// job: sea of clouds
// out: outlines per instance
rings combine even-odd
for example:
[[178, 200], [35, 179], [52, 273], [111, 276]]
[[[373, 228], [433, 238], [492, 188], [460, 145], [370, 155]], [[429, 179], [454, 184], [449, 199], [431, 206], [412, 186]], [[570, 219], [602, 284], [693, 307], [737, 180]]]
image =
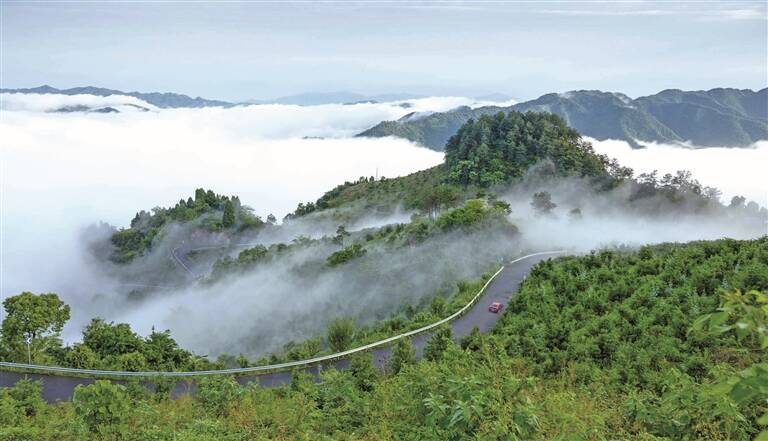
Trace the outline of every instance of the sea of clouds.
[[[384, 120], [394, 120], [412, 112], [444, 111], [460, 105], [487, 105], [467, 98], [447, 97], [426, 98], [404, 102], [314, 106], [264, 105], [194, 109], [158, 109], [132, 97], [85, 97], [2, 94], [0, 127], [2, 148], [2, 175], [0, 293], [3, 297], [25, 291], [58, 293], [76, 309], [100, 286], [108, 286], [109, 280], [92, 266], [84, 254], [80, 234], [85, 226], [101, 220], [117, 226], [126, 226], [137, 210], [171, 205], [202, 187], [224, 194], [236, 194], [259, 215], [275, 214], [280, 219], [300, 202], [313, 201], [337, 184], [363, 176], [400, 176], [441, 163], [443, 154], [397, 138], [356, 138], [352, 136]], [[654, 144], [643, 150], [633, 150], [621, 141], [594, 142], [596, 151], [615, 157], [638, 173], [657, 169], [663, 173], [688, 168], [702, 184], [722, 188], [725, 200], [738, 193], [767, 206], [768, 185], [760, 166], [768, 163], [768, 142], [746, 149], [692, 149]], [[203, 291], [185, 290], [166, 300], [148, 303], [147, 310], [114, 311], [106, 319], [131, 321], [146, 333], [148, 326], [169, 327], [184, 345], [204, 353], [215, 353], [218, 341], [201, 344], [199, 328], [180, 325], [180, 317], [195, 317], [201, 321], [215, 302], [218, 321], [237, 323], [250, 315], [234, 306], [239, 315], [226, 318], [227, 301], [189, 302], [193, 299], [211, 298]], [[580, 223], [577, 236], [564, 214], [557, 220], [534, 221], [527, 209], [528, 194], [513, 195], [513, 218], [530, 238], [529, 247], [575, 246], [575, 236], [581, 249], [621, 240], [627, 228], [626, 218], [600, 219], [607, 224]], [[653, 226], [635, 221], [633, 242], [721, 237], [732, 233], [714, 223], [701, 230], [686, 229], [673, 222]], [[151, 111], [110, 114], [81, 113], [49, 113], [63, 106], [117, 106], [126, 104], [141, 105]], [[69, 326], [66, 336], [77, 335], [88, 316], [82, 315]], [[569, 195], [555, 192], [556, 201], [564, 208], [569, 205]], [[254, 292], [238, 290], [255, 309]], [[370, 218], [371, 225], [384, 223]]]
[[697, 180], [704, 185], [718, 188], [723, 192], [722, 200], [727, 203], [733, 196], [740, 195], [756, 202], [764, 207], [768, 207], [768, 176], [766, 172], [768, 165], [768, 141], [759, 141], [750, 147], [744, 148], [715, 147], [699, 148], [692, 146], [673, 145], [643, 142], [645, 149], [632, 149], [626, 141], [614, 140], [599, 141], [587, 138], [597, 152], [617, 159], [621, 164], [632, 168], [636, 175], [658, 170], [660, 178], [665, 173], [674, 173], [678, 170], [689, 170]]

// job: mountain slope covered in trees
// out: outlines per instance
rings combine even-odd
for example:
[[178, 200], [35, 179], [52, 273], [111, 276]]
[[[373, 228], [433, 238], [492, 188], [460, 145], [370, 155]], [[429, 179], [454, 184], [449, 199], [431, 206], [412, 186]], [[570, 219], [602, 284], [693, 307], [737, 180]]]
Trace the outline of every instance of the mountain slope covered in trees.
[[612, 139], [624, 140], [638, 148], [641, 142], [677, 143], [690, 142], [696, 146], [747, 146], [759, 140], [768, 139], [768, 88], [758, 91], [731, 89], [714, 89], [707, 91], [666, 90], [654, 95], [632, 99], [620, 93], [581, 90], [558, 94], [553, 93], [505, 108], [493, 107], [470, 108], [462, 107], [446, 112], [436, 113], [418, 118], [407, 116], [398, 121], [385, 121], [359, 134], [368, 137], [399, 136], [422, 144], [434, 150], [443, 150], [447, 141], [468, 120], [500, 111], [547, 112], [557, 114], [570, 126], [582, 134], [599, 140]]

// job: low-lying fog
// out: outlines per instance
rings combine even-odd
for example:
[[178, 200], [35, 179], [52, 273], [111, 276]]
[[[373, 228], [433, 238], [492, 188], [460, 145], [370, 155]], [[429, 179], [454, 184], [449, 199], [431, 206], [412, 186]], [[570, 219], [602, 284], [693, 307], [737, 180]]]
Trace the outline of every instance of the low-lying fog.
[[633, 149], [624, 141], [614, 140], [598, 141], [588, 138], [597, 152], [616, 158], [621, 164], [633, 168], [636, 174], [658, 170], [660, 178], [664, 173], [674, 173], [678, 170], [690, 170], [702, 184], [720, 189], [723, 193], [722, 199], [727, 203], [734, 195], [741, 195], [764, 206], [768, 206], [768, 177], [765, 172], [768, 167], [768, 141], [760, 141], [749, 148], [712, 147], [706, 148], [688, 148], [672, 145], [645, 143], [646, 147], [642, 149]]
[[[275, 105], [222, 108], [137, 111], [117, 114], [43, 113], [76, 102], [70, 97], [26, 102], [16, 95], [13, 106], [6, 105], [1, 123], [3, 156], [2, 221], [2, 296], [14, 295], [22, 291], [57, 292], [73, 307], [73, 318], [64, 335], [69, 342], [77, 338], [92, 309], [84, 300], [109, 287], [111, 282], [85, 262], [78, 236], [84, 227], [98, 220], [125, 227], [137, 210], [170, 205], [193, 194], [195, 188], [204, 187], [225, 194], [236, 194], [261, 217], [273, 212], [279, 219], [299, 203], [313, 200], [343, 181], [377, 174], [392, 178], [441, 163], [443, 155], [398, 138], [366, 139], [349, 137], [381, 121], [395, 119], [413, 111], [438, 111], [473, 102], [458, 98], [433, 98], [410, 101], [406, 108], [399, 103], [313, 106], [309, 107]], [[105, 303], [98, 308], [108, 320], [129, 321], [143, 334], [151, 327], [170, 328], [181, 344], [200, 353], [215, 354], [223, 349], [217, 330], [225, 322], [229, 342], [245, 341], [255, 329], [294, 339], [323, 328], [322, 320], [296, 331], [297, 324], [270, 320], [280, 313], [281, 297], [294, 285], [300, 315], [329, 301], [341, 285], [338, 272], [315, 289], [300, 289], [301, 281], [285, 283], [279, 293], [273, 290], [276, 273], [237, 281], [218, 300], [208, 291], [186, 289], [130, 311]], [[511, 249], [574, 246], [584, 249], [611, 243], [731, 237], [752, 237], [765, 232], [715, 220], [641, 221], [619, 212], [598, 212], [599, 205], [580, 204], [585, 216], [576, 227], [561, 211], [558, 219], [539, 219], [529, 213], [530, 194], [511, 194], [514, 221], [520, 224], [524, 242], [509, 245]], [[757, 167], [766, 163], [768, 143], [749, 149], [717, 149], [695, 150], [657, 145], [643, 151], [625, 150], [618, 142], [595, 143], [596, 150], [615, 156], [637, 171], [691, 169], [702, 184], [721, 187], [726, 198], [740, 193], [765, 205], [766, 183]], [[449, 266], [435, 265], [437, 249], [418, 257], [419, 274], [402, 283], [421, 288], [405, 297], [415, 301], [442, 288], [439, 275], [466, 276], [455, 272], [460, 259]], [[575, 204], [576, 197], [553, 188], [553, 198], [562, 210]], [[360, 312], [362, 297], [354, 297], [338, 312]], [[404, 261], [391, 258], [400, 276], [405, 278]], [[269, 348], [278, 347], [285, 339], [271, 338]], [[229, 343], [225, 350], [253, 352]], [[190, 328], [180, 317], [194, 317], [194, 328]], [[486, 242], [499, 253], [499, 243]], [[459, 254], [455, 244], [446, 253]], [[248, 320], [259, 326], [238, 326]], [[386, 286], [372, 292], [386, 294]], [[258, 309], [268, 301], [271, 307]], [[88, 105], [104, 105], [96, 100]]]

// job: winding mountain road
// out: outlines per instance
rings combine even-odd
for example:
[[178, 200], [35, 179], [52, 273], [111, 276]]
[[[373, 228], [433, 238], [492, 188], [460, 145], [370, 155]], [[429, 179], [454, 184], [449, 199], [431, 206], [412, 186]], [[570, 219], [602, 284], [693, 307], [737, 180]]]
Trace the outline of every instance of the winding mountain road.
[[[483, 295], [465, 314], [450, 322], [453, 338], [457, 341], [470, 333], [476, 325], [482, 333], [489, 332], [502, 315], [488, 312], [488, 305], [493, 302], [499, 302], [506, 306], [509, 301], [517, 292], [518, 287], [532, 267], [541, 261], [564, 252], [546, 252], [527, 256], [514, 260], [505, 266], [487, 287]], [[71, 399], [76, 386], [82, 384], [92, 384], [96, 379], [46, 374], [26, 374], [14, 372], [0, 372], [0, 387], [11, 387], [19, 380], [26, 377], [35, 380], [43, 380], [43, 397], [48, 403], [52, 402]], [[264, 387], [275, 387], [289, 384], [293, 374], [289, 371], [280, 371], [261, 374], [248, 374], [236, 376], [236, 380], [242, 384], [257, 382]], [[324, 369], [346, 369], [349, 364], [349, 359], [340, 359], [318, 364], [305, 369], [319, 381], [319, 373]], [[392, 352], [391, 345], [372, 350], [374, 366], [383, 370]], [[179, 378], [172, 392], [173, 397], [189, 393], [193, 390], [194, 382], [187, 378]], [[412, 343], [416, 351], [417, 357], [421, 357], [425, 345], [433, 333], [425, 332], [412, 337]], [[122, 381], [114, 381], [118, 383], [125, 383]]]

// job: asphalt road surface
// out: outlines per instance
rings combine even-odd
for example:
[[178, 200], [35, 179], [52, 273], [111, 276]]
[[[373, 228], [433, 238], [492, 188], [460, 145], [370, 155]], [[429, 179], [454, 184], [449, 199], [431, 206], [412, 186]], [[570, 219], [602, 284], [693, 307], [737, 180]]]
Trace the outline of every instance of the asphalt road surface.
[[[490, 331], [503, 312], [496, 314], [488, 311], [488, 306], [494, 302], [499, 302], [506, 306], [511, 297], [516, 294], [517, 290], [525, 276], [534, 265], [553, 256], [553, 254], [528, 257], [505, 267], [499, 275], [491, 282], [485, 293], [467, 313], [450, 323], [453, 337], [456, 341], [469, 334], [476, 325], [482, 333]], [[43, 398], [50, 403], [63, 400], [70, 400], [77, 385], [94, 383], [95, 379], [42, 374], [24, 374], [12, 372], [0, 372], [0, 387], [13, 386], [18, 380], [26, 377], [35, 380], [43, 380]], [[241, 384], [257, 382], [264, 387], [273, 387], [282, 386], [290, 383], [293, 374], [288, 371], [255, 375], [243, 375], [235, 378]], [[350, 360], [340, 360], [323, 365], [318, 365], [305, 369], [319, 382], [319, 372], [325, 369], [347, 369]], [[383, 371], [392, 351], [390, 346], [372, 351], [374, 365]], [[175, 397], [193, 392], [195, 383], [190, 379], [178, 379], [172, 394]], [[416, 351], [417, 357], [420, 357], [426, 343], [432, 334], [424, 333], [412, 337], [412, 343]], [[113, 381], [117, 383], [126, 383], [123, 381]], [[151, 388], [151, 383], [146, 385]]]

